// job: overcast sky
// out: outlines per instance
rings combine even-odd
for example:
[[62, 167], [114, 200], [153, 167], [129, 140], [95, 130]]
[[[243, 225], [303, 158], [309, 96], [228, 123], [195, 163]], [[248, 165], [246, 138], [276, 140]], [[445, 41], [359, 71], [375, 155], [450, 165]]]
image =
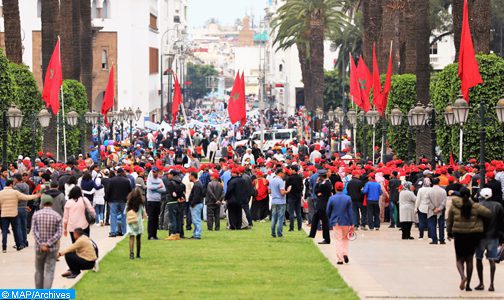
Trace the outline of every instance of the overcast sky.
[[270, 0], [188, 0], [188, 18], [189, 28], [202, 26], [209, 18], [217, 18], [221, 24], [228, 25], [232, 25], [238, 17], [242, 19], [246, 12], [250, 15], [251, 11], [253, 11], [256, 25], [259, 22], [259, 16], [264, 16], [264, 9], [269, 1]]

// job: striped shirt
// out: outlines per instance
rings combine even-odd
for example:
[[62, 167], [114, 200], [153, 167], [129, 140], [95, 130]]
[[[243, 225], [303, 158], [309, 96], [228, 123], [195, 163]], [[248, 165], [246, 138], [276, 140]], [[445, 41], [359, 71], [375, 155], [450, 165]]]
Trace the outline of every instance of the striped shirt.
[[62, 233], [62, 217], [50, 207], [45, 207], [38, 211], [33, 215], [32, 226], [36, 244], [36, 251], [41, 251], [40, 245], [45, 244], [49, 247], [50, 252], [59, 251], [59, 241], [61, 237]]

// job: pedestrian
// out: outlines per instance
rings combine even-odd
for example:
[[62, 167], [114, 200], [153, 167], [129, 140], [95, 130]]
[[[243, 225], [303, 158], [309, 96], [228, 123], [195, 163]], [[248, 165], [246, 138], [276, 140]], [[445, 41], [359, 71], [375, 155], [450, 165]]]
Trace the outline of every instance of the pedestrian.
[[330, 244], [329, 220], [326, 212], [328, 200], [332, 194], [332, 185], [331, 181], [327, 177], [327, 170], [323, 169], [319, 169], [317, 172], [318, 177], [316, 179], [316, 183], [313, 188], [313, 191], [316, 196], [315, 203], [315, 213], [312, 222], [309, 237], [315, 238], [317, 230], [319, 225], [319, 220], [322, 224], [323, 236], [324, 240], [318, 243], [321, 244]]
[[363, 193], [366, 197], [367, 211], [367, 217], [368, 225], [370, 230], [379, 230], [380, 226], [380, 214], [379, 199], [383, 192], [382, 187], [375, 179], [375, 173], [371, 172], [368, 176], [369, 181], [365, 184], [363, 189]]
[[271, 195], [271, 236], [274, 238], [279, 237], [283, 237], [283, 226], [285, 214], [286, 206], [286, 195], [291, 191], [292, 187], [285, 189], [285, 185], [284, 178], [285, 174], [283, 168], [278, 168], [275, 173], [276, 175], [270, 183]]
[[[452, 198], [452, 205], [448, 214], [447, 227], [448, 240], [454, 239], [454, 243], [456, 256], [456, 264], [461, 280], [459, 287], [462, 290], [471, 291], [470, 285], [473, 269], [473, 261], [475, 252], [483, 235], [484, 227], [483, 218], [491, 218], [492, 214], [490, 210], [483, 206], [471, 200], [471, 192], [468, 188], [464, 187], [460, 190], [459, 195]], [[466, 265], [467, 270], [464, 274], [464, 265]]]
[[80, 274], [81, 270], [88, 270], [92, 269], [95, 265], [97, 258], [97, 251], [95, 245], [85, 233], [82, 228], [75, 228], [72, 234], [73, 238], [72, 237], [73, 243], [69, 247], [64, 250], [59, 252], [58, 256], [64, 256], [67, 264], [70, 270], [62, 274], [62, 277], [65, 277], [69, 279], [76, 278]]
[[398, 177], [398, 172], [396, 171], [392, 171], [391, 176], [392, 174], [392, 178], [390, 179], [388, 185], [390, 198], [389, 196], [390, 225], [389, 228], [395, 228], [397, 224], [398, 228], [399, 227], [399, 223], [398, 225], [399, 219], [398, 214], [399, 210], [398, 206], [399, 198], [399, 187], [401, 186], [401, 182]]
[[193, 235], [190, 239], [201, 239], [202, 229], [202, 216], [203, 204], [205, 193], [204, 187], [198, 179], [198, 175], [195, 171], [190, 174], [190, 179], [193, 184], [193, 189], [192, 187], [191, 193], [189, 197], [189, 204], [190, 202], [192, 220], [194, 227]]
[[83, 197], [80, 187], [74, 186], [68, 195], [69, 199], [65, 204], [64, 210], [63, 221], [63, 233], [66, 238], [69, 231], [72, 242], [75, 242], [73, 233], [75, 228], [81, 228], [85, 234], [89, 237], [90, 235], [90, 225], [86, 217], [86, 209], [88, 209], [91, 215], [95, 215], [94, 209], [89, 201], [86, 197]]
[[[60, 214], [53, 209], [53, 201], [54, 197], [42, 197], [41, 203], [43, 208], [34, 213], [32, 220], [32, 227], [35, 243], [35, 289], [51, 289], [54, 277], [55, 268], [60, 244], [60, 239], [62, 235], [62, 218]], [[55, 181], [55, 188], [57, 188], [57, 184]], [[61, 194], [63, 198], [65, 197]]]
[[440, 187], [440, 178], [432, 178], [432, 187], [429, 192], [429, 196], [428, 199], [430, 203], [429, 207], [433, 207], [433, 212], [432, 216], [428, 217], [428, 227], [429, 233], [431, 240], [431, 244], [438, 244], [438, 238], [437, 229], [439, 228], [439, 244], [445, 244], [444, 235], [445, 237], [445, 215], [444, 210], [446, 205], [447, 197], [446, 190]]
[[183, 225], [184, 209], [186, 201], [185, 198], [185, 185], [181, 181], [178, 170], [173, 169], [168, 172], [167, 177], [168, 180], [166, 185], [166, 209], [168, 210], [169, 218], [169, 235], [165, 240], [178, 240], [184, 237], [184, 227]]
[[354, 227], [352, 204], [351, 197], [343, 193], [344, 185], [342, 182], [335, 182], [335, 195], [331, 196], [329, 199], [327, 207], [327, 215], [329, 219], [329, 226], [332, 230], [335, 239], [336, 248], [337, 264], [349, 263], [348, 234], [353, 231]]
[[[17, 227], [19, 232], [18, 235], [20, 239], [20, 244], [25, 247], [28, 247], [27, 235], [28, 221], [28, 201], [20, 200], [18, 203], [18, 212], [17, 219], [18, 225]], [[14, 189], [26, 195], [30, 195], [30, 189], [28, 184], [23, 181], [22, 175], [18, 173], [19, 174], [14, 174], [13, 179], [14, 185]]]
[[148, 240], [158, 240], [157, 234], [161, 204], [161, 199], [162, 193], [166, 193], [166, 188], [160, 176], [159, 178], [159, 170], [157, 167], [153, 167], [150, 172], [147, 179], [147, 202], [146, 207], [148, 218]]
[[254, 188], [256, 192], [256, 195], [252, 201], [251, 210], [251, 214], [254, 221], [264, 222], [269, 213], [269, 181], [264, 178], [263, 172], [257, 170], [256, 174], [256, 178], [253, 183]]
[[19, 251], [27, 246], [26, 244], [22, 244], [22, 240], [20, 235], [21, 231], [19, 229], [19, 223], [17, 219], [19, 201], [27, 201], [36, 199], [40, 197], [40, 194], [28, 195], [21, 193], [13, 188], [13, 180], [7, 179], [5, 188], [0, 193], [0, 204], [2, 228], [2, 252], [6, 254], [7, 244], [7, 235], [9, 231], [9, 225], [11, 226], [14, 237], [16, 250]]
[[96, 219], [95, 224], [102, 226], [104, 225], [105, 197], [105, 189], [103, 185], [102, 184], [103, 175], [100, 173], [98, 173], [95, 178], [94, 181], [97, 186], [101, 186], [103, 187], [95, 191], [95, 192], [93, 196], [93, 204], [96, 214]]
[[[429, 197], [430, 196], [431, 184], [430, 178], [424, 178], [421, 183], [417, 193], [417, 197], [416, 201], [415, 208], [418, 214], [419, 223], [418, 227], [419, 231], [419, 240], [422, 240], [424, 236], [425, 228], [428, 227], [428, 218], [432, 216], [434, 213]], [[428, 234], [429, 239], [431, 234]]]
[[220, 208], [222, 203], [224, 199], [224, 192], [222, 183], [220, 181], [219, 174], [215, 172], [211, 176], [211, 180], [208, 184], [206, 190], [205, 200], [207, 208], [207, 227], [209, 231], [214, 230], [214, 223], [215, 225], [215, 231], [220, 231]]
[[63, 217], [64, 209], [66, 203], [65, 196], [58, 188], [58, 183], [54, 181], [51, 181], [49, 188], [50, 189], [45, 189], [41, 197], [41, 205], [40, 209], [44, 208], [43, 202], [45, 201], [47, 202], [50, 200], [52, 204], [51, 204], [50, 208], [56, 212], [62, 217]]
[[291, 191], [287, 194], [287, 198], [289, 217], [289, 221], [290, 225], [289, 227], [289, 231], [294, 231], [294, 215], [296, 216], [297, 222], [297, 228], [299, 232], [302, 228], [301, 203], [302, 194], [303, 190], [303, 177], [298, 173], [299, 169], [296, 165], [291, 166], [291, 170], [293, 173], [286, 178], [285, 185], [286, 189]]
[[135, 239], [136, 237], [136, 259], [141, 258], [140, 254], [141, 248], [141, 236], [143, 232], [143, 221], [147, 216], [144, 205], [145, 202], [142, 191], [139, 189], [135, 189], [127, 196], [127, 204], [126, 208], [127, 214], [126, 214], [130, 238], [129, 241], [130, 259], [134, 259], [134, 251], [133, 253]]
[[227, 189], [225, 193], [226, 209], [227, 207], [229, 225], [229, 229], [234, 230], [240, 230], [242, 227], [242, 207], [241, 203], [246, 202], [248, 195], [243, 194], [243, 188], [246, 184], [242, 177], [239, 174], [239, 170], [236, 168], [232, 168], [230, 172], [232, 177], [229, 180], [227, 184]]
[[480, 204], [490, 210], [492, 214], [490, 219], [484, 219], [484, 235], [476, 249], [476, 265], [479, 283], [475, 290], [484, 290], [483, 275], [483, 256], [485, 252], [490, 265], [490, 284], [488, 290], [492, 292], [495, 290], [494, 286], [494, 282], [496, 267], [496, 265], [500, 260], [498, 252], [498, 247], [501, 239], [504, 235], [504, 210], [502, 204], [493, 196], [493, 192], [491, 188], [483, 188], [480, 192], [481, 197], [483, 198]]
[[402, 236], [402, 240], [410, 240], [414, 239], [411, 235], [411, 231], [412, 225], [415, 221], [415, 209], [416, 197], [414, 193], [415, 187], [411, 182], [407, 181], [402, 184], [402, 189], [399, 194], [399, 220], [401, 224]]
[[108, 202], [110, 207], [110, 228], [109, 237], [122, 236], [126, 229], [126, 219], [124, 214], [126, 203], [127, 195], [132, 191], [130, 180], [126, 177], [123, 169], [118, 167], [117, 175], [109, 179], [107, 183], [108, 187], [106, 190], [105, 198]]
[[351, 197], [352, 201], [352, 207], [354, 215], [354, 227], [356, 230], [360, 227], [363, 230], [367, 230], [366, 226], [367, 222], [367, 207], [363, 204], [364, 196], [362, 193], [362, 188], [364, 187], [364, 183], [360, 179], [360, 171], [353, 171], [351, 180], [347, 184], [346, 188], [347, 194]]

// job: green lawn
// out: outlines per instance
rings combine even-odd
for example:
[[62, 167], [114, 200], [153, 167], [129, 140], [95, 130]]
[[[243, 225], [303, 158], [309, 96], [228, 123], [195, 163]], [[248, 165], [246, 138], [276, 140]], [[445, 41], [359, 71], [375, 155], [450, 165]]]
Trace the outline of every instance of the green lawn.
[[88, 272], [80, 282], [75, 286], [77, 299], [245, 299], [273, 299], [294, 297], [298, 299], [358, 299], [353, 290], [346, 285], [336, 270], [303, 232], [285, 232], [284, 238], [270, 238], [269, 223], [256, 223], [253, 230], [209, 232], [203, 226], [203, 240], [157, 241], [142, 240], [142, 259], [130, 261], [129, 256], [128, 239], [125, 239], [101, 261], [99, 273]]

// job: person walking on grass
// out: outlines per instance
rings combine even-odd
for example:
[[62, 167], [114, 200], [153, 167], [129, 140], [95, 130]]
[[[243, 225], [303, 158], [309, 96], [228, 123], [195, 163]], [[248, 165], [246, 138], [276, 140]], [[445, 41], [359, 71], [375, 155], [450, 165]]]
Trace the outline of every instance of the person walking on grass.
[[348, 242], [349, 244], [348, 233], [353, 231], [354, 226], [352, 204], [350, 196], [343, 194], [344, 184], [341, 182], [335, 182], [335, 188], [336, 194], [330, 197], [327, 206], [327, 214], [329, 221], [329, 226], [332, 230], [334, 236], [336, 240], [336, 253], [338, 261], [337, 264], [349, 263], [348, 253], [349, 255]]
[[[54, 277], [55, 267], [57, 259], [60, 242], [59, 242], [62, 235], [62, 217], [57, 211], [53, 209], [53, 197], [42, 197], [41, 203], [43, 208], [34, 213], [32, 220], [32, 226], [35, 242], [35, 250], [36, 254], [35, 259], [35, 289], [51, 289]], [[61, 194], [62, 198], [65, 197]]]
[[224, 193], [223, 186], [220, 180], [218, 173], [212, 173], [211, 178], [212, 178], [211, 182], [207, 184], [205, 200], [207, 207], [207, 227], [210, 232], [215, 228], [215, 232], [220, 230], [220, 210], [222, 202], [224, 199]]
[[148, 176], [147, 183], [147, 213], [149, 217], [148, 220], [148, 240], [158, 240], [157, 234], [161, 204], [161, 195], [166, 192], [166, 188], [160, 176], [159, 178], [159, 169], [154, 166]]
[[[461, 290], [472, 291], [470, 285], [473, 269], [473, 260], [475, 252], [483, 235], [484, 227], [483, 218], [491, 218], [492, 214], [490, 210], [478, 203], [474, 203], [471, 199], [471, 192], [468, 188], [464, 187], [459, 191], [459, 196], [453, 196], [453, 202], [448, 214], [447, 227], [448, 240], [454, 239], [454, 243], [456, 255], [456, 264], [461, 280], [459, 287]], [[464, 265], [466, 265], [467, 270], [464, 274]]]
[[205, 194], [204, 187], [198, 179], [198, 175], [196, 172], [192, 172], [189, 177], [191, 182], [193, 183], [193, 187], [190, 194], [189, 199], [190, 206], [191, 210], [192, 221], [194, 225], [194, 229], [192, 239], [201, 239], [202, 227], [202, 221], [201, 217], [203, 206], [203, 202]]
[[290, 192], [290, 188], [285, 190], [284, 174], [284, 170], [280, 168], [276, 170], [276, 176], [272, 179], [270, 183], [271, 195], [271, 236], [274, 238], [279, 237], [283, 237], [283, 224], [285, 215], [286, 207], [286, 195]]
[[136, 188], [128, 195], [127, 200], [127, 205], [126, 209], [127, 213], [127, 220], [130, 238], [129, 243], [130, 255], [130, 259], [134, 259], [134, 251], [133, 253], [135, 237], [136, 239], [136, 258], [141, 258], [140, 254], [141, 246], [141, 237], [143, 230], [143, 221], [147, 216], [145, 210], [143, 192], [138, 188]]
[[496, 268], [496, 262], [499, 262], [498, 247], [500, 242], [500, 238], [504, 236], [504, 210], [502, 206], [493, 195], [492, 189], [488, 188], [484, 188], [479, 192], [483, 200], [479, 203], [483, 206], [489, 209], [492, 213], [491, 219], [484, 219], [484, 236], [481, 240], [476, 250], [476, 267], [479, 280], [479, 284], [474, 290], [484, 290], [483, 277], [483, 256], [485, 252], [490, 265], [490, 285], [488, 290], [492, 292], [494, 291], [494, 280]]

